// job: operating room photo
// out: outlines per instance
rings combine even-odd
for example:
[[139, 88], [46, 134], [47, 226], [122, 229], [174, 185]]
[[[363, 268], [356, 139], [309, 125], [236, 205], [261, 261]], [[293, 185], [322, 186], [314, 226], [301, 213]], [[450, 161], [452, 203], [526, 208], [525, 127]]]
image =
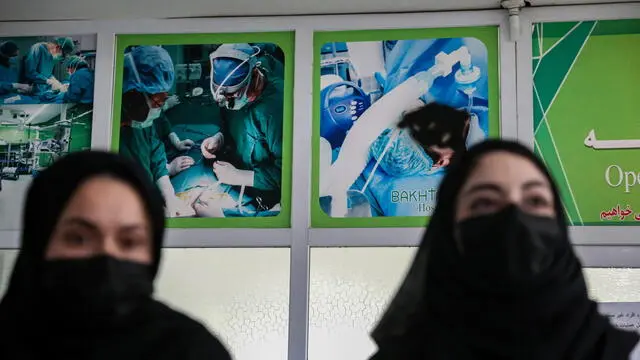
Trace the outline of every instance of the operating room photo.
[[22, 206], [31, 180], [60, 157], [70, 152], [90, 149], [91, 143], [92, 107], [87, 107], [80, 104], [32, 104], [30, 105], [5, 105], [0, 108], [0, 230], [16, 230], [20, 228]]
[[139, 163], [164, 195], [168, 217], [227, 218], [232, 217], [272, 217], [280, 214], [282, 183], [284, 80], [284, 52], [274, 43], [234, 43], [229, 44], [181, 45], [152, 45], [130, 46], [124, 51], [122, 65], [122, 92], [119, 131], [119, 152]]
[[0, 38], [0, 230], [15, 230], [20, 228], [21, 207], [31, 180], [54, 161], [69, 152], [90, 149], [93, 111], [96, 47], [96, 35], [63, 35], [59, 36], [43, 36]]
[[56, 36], [22, 37], [0, 38], [0, 104], [34, 104], [93, 103], [93, 94], [96, 51], [96, 35], [62, 35]]
[[[430, 216], [436, 203], [437, 189], [449, 165], [457, 155], [474, 144], [486, 139], [489, 134], [489, 84], [488, 51], [484, 43], [476, 38], [445, 38], [438, 39], [332, 42], [322, 45], [320, 57], [319, 128], [319, 200], [321, 209], [330, 217], [345, 218], [420, 216]], [[432, 103], [445, 104], [468, 113], [461, 123], [429, 123], [427, 118], [421, 124], [437, 133], [434, 143], [421, 146], [412, 138], [409, 129], [395, 126], [403, 116]], [[442, 138], [460, 146], [442, 145]]]

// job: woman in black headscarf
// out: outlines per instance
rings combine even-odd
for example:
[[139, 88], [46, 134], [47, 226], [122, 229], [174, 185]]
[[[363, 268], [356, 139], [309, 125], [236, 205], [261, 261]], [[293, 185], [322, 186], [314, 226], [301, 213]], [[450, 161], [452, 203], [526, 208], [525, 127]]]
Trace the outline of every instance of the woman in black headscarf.
[[503, 360], [628, 360], [639, 339], [637, 334], [616, 329], [597, 310], [597, 304], [589, 299], [580, 263], [573, 251], [568, 235], [561, 199], [550, 175], [540, 160], [524, 147], [516, 143], [492, 140], [480, 144], [461, 156], [450, 169], [440, 187], [437, 205], [417, 254], [404, 282], [372, 335], [379, 348], [374, 360], [390, 359], [467, 360], [480, 359]]
[[164, 232], [163, 198], [136, 166], [115, 154], [96, 152], [79, 152], [64, 157], [35, 178], [28, 193], [24, 212], [21, 248], [7, 292], [0, 304], [0, 360], [58, 359], [81, 359], [226, 360], [231, 358], [223, 345], [200, 324], [152, 299], [153, 281], [158, 271]]

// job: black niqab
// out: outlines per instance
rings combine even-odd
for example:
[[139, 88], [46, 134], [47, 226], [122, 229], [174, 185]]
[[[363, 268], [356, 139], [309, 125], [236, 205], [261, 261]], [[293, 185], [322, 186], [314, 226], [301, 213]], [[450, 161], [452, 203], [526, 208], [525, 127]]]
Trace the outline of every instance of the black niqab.
[[[637, 334], [616, 329], [597, 310], [597, 304], [589, 299], [580, 263], [572, 248], [557, 187], [542, 162], [526, 148], [516, 143], [491, 139], [474, 147], [451, 166], [440, 187], [437, 205], [413, 263], [402, 285], [372, 335], [380, 350], [372, 359], [389, 359], [470, 360], [474, 359], [561, 360], [626, 360], [640, 339]], [[527, 158], [547, 177], [553, 188], [557, 218], [552, 227], [562, 234], [555, 234], [558, 243], [550, 250], [551, 262], [528, 286], [510, 292], [490, 284], [478, 284], [465, 263], [465, 259], [454, 239], [454, 218], [457, 195], [483, 155], [499, 151], [503, 151]], [[503, 216], [525, 216], [512, 209], [506, 209]]]
[[[149, 279], [155, 278], [159, 267], [164, 234], [164, 201], [156, 187], [151, 184], [135, 164], [115, 154], [105, 152], [87, 151], [70, 154], [62, 158], [35, 178], [28, 192], [23, 217], [21, 248], [10, 281], [8, 289], [0, 305], [0, 358], [9, 360], [54, 359], [188, 359], [230, 359], [229, 355], [219, 341], [197, 322], [148, 297], [144, 299], [131, 317], [117, 327], [93, 328], [89, 331], [83, 331], [77, 327], [79, 319], [60, 319], [50, 315], [52, 307], [41, 302], [46, 277], [44, 271], [50, 264], [44, 259], [47, 246], [59, 217], [77, 189], [86, 181], [97, 176], [106, 175], [128, 183], [141, 197], [151, 225], [153, 246], [153, 263], [148, 267]], [[107, 259], [106, 263], [117, 259]]]

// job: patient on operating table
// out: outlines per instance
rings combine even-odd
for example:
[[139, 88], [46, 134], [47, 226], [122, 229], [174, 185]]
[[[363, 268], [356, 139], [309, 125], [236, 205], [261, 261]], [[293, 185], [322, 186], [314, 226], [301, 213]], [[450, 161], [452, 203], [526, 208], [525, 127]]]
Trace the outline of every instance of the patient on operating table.
[[220, 183], [215, 183], [212, 185], [206, 186], [204, 185], [195, 187], [183, 192], [177, 193], [177, 197], [193, 208], [196, 212], [196, 214], [200, 214], [204, 207], [205, 208], [210, 211], [207, 212], [208, 217], [214, 217], [218, 218], [225, 217], [223, 209], [236, 208], [236, 202], [229, 193], [220, 188]]
[[448, 106], [436, 103], [430, 103], [418, 109], [406, 114], [403, 118], [398, 127], [402, 129], [407, 128], [410, 132], [411, 136], [420, 144], [422, 144], [424, 150], [433, 160], [433, 170], [446, 167], [466, 151], [466, 139], [469, 132], [470, 120], [470, 115], [465, 111], [452, 108]]

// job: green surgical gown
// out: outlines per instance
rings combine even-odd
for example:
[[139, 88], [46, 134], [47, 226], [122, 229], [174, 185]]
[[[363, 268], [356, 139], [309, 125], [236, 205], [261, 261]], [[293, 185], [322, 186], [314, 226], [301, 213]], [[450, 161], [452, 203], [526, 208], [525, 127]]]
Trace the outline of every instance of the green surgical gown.
[[7, 66], [0, 64], [0, 95], [10, 94], [14, 92], [13, 84], [18, 82], [18, 70], [11, 64], [7, 64], [10, 66]]
[[282, 181], [283, 104], [284, 98], [283, 65], [273, 58], [269, 56], [259, 58], [264, 68], [267, 82], [262, 94], [256, 101], [242, 109], [235, 111], [225, 109], [223, 113], [225, 132], [225, 140], [233, 142], [227, 149], [234, 165], [241, 169], [254, 171], [254, 188], [259, 190], [274, 191], [280, 194]]
[[159, 139], [156, 132], [156, 128], [152, 126], [142, 129], [134, 128], [127, 126], [120, 127], [120, 154], [134, 160], [140, 164], [145, 172], [154, 183], [158, 181], [161, 177], [169, 175], [167, 168], [167, 161], [164, 144]]
[[163, 111], [160, 117], [155, 120], [153, 125], [155, 128], [156, 134], [158, 138], [165, 146], [165, 151], [167, 150], [166, 147], [173, 146], [169, 140], [169, 136], [172, 131], [172, 125], [169, 119]]
[[26, 79], [31, 83], [40, 84], [46, 84], [46, 82], [53, 74], [54, 67], [56, 63], [48, 48], [46, 43], [36, 43], [31, 47], [24, 60], [25, 72]]

